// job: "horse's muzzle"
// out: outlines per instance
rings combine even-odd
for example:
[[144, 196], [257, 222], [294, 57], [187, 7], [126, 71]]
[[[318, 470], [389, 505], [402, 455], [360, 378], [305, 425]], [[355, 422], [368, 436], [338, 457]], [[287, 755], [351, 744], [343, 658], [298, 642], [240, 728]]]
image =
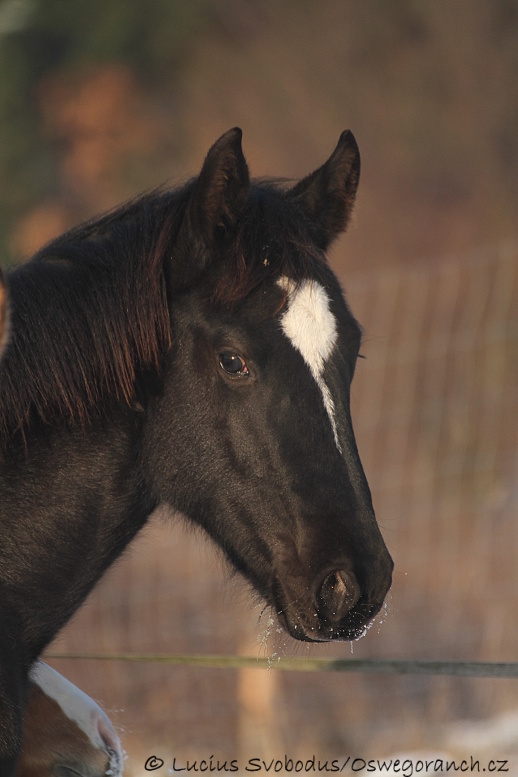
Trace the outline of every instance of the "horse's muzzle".
[[281, 621], [291, 636], [299, 640], [317, 642], [354, 640], [362, 636], [368, 624], [380, 610], [391, 583], [391, 567], [380, 578], [376, 587], [376, 592], [369, 595], [362, 589], [354, 573], [348, 569], [343, 568], [328, 570], [318, 576], [313, 585], [308, 587], [299, 584], [297, 592], [292, 586], [283, 585], [282, 578], [277, 578], [273, 588], [273, 592], [276, 611]]

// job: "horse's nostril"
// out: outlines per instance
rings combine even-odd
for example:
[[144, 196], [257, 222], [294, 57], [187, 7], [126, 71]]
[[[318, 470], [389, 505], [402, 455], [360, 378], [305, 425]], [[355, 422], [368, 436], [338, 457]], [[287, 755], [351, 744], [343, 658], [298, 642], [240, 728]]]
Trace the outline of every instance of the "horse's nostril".
[[353, 574], [344, 570], [337, 570], [328, 574], [324, 579], [317, 593], [316, 602], [318, 611], [321, 617], [326, 621], [336, 623], [342, 620], [357, 602], [360, 596], [359, 586]]

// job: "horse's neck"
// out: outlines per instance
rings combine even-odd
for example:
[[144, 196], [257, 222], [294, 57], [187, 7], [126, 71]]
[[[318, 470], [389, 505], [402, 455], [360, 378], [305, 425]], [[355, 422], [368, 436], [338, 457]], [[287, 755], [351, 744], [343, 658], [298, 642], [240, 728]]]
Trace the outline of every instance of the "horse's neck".
[[[27, 652], [35, 658], [82, 602], [105, 571], [140, 530], [156, 505], [151, 485], [140, 470], [138, 462], [139, 430], [120, 412], [86, 429], [59, 427], [35, 430], [25, 451], [21, 443], [15, 454], [0, 463], [0, 512], [2, 527], [3, 568], [0, 572], [0, 588], [3, 572], [8, 571], [10, 589], [24, 591], [28, 580], [32, 580], [31, 595], [21, 597], [21, 622], [29, 625]], [[53, 591], [52, 599], [48, 597], [49, 589]]]

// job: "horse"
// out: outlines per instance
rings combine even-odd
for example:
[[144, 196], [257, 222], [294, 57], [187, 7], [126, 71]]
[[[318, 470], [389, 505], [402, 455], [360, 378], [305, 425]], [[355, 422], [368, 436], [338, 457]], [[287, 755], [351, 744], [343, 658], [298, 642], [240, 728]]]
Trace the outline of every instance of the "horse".
[[56, 775], [83, 775], [87, 777], [121, 777], [123, 769], [123, 755], [119, 738], [111, 722], [102, 709], [89, 697], [45, 663], [38, 661], [32, 668], [29, 675], [22, 750], [15, 772], [16, 777], [52, 777]]
[[347, 225], [355, 202], [361, 159], [354, 135], [345, 130], [332, 154], [322, 166], [295, 183], [251, 178], [243, 152], [241, 130], [235, 127], [219, 138], [209, 150], [198, 175], [179, 187], [153, 190], [58, 237], [8, 275], [11, 331], [0, 369], [0, 775], [12, 775], [20, 752], [28, 673], [31, 666], [159, 505], [167, 505], [206, 532], [293, 638], [311, 642], [357, 639], [380, 609], [391, 584], [393, 564], [376, 521], [370, 492], [357, 450], [350, 412], [350, 388], [361, 343], [361, 330], [328, 263], [325, 252]]

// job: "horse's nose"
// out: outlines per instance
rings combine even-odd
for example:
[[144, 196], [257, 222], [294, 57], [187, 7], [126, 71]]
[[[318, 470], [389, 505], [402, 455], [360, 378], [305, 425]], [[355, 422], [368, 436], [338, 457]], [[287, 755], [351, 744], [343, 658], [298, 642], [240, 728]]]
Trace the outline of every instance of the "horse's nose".
[[357, 581], [353, 573], [343, 569], [339, 569], [328, 572], [317, 587], [316, 600], [316, 609], [322, 621], [335, 624], [343, 620], [347, 614], [351, 611], [360, 598], [360, 589]]

